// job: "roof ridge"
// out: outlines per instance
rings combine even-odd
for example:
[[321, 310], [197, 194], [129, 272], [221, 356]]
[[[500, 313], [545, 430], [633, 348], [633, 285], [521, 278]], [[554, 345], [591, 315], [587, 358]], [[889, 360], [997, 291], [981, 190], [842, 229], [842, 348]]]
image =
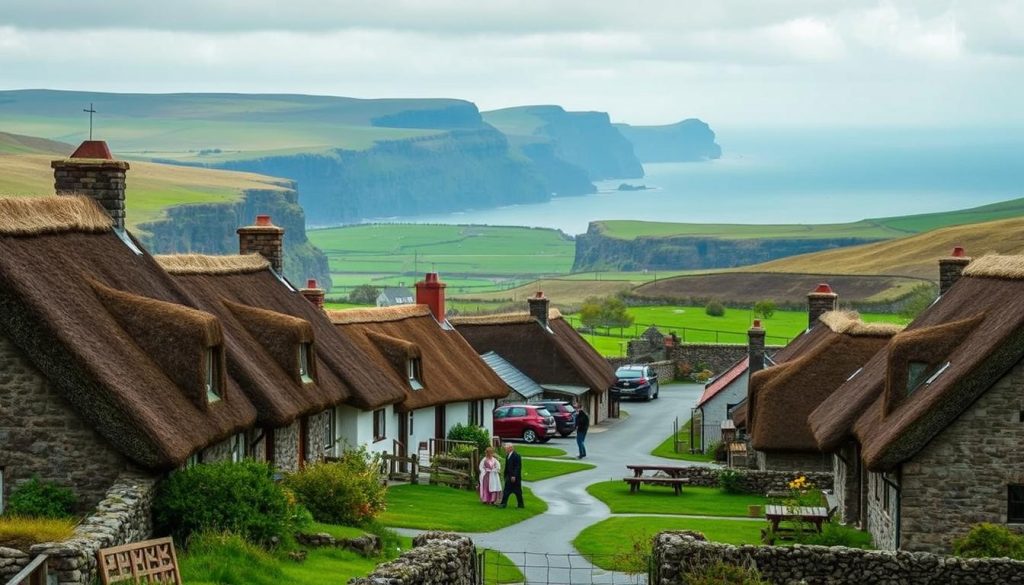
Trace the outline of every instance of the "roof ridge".
[[327, 314], [332, 323], [337, 325], [394, 321], [432, 315], [429, 306], [416, 304], [410, 305], [399, 305], [388, 307], [377, 307], [355, 308], [339, 310], [328, 310]]
[[963, 271], [963, 276], [997, 278], [1011, 280], [1024, 280], [1024, 255], [1010, 255], [989, 254], [970, 262]]
[[[454, 316], [448, 319], [454, 325], [479, 325], [502, 324], [528, 323], [537, 319], [528, 311], [516, 311], [504, 313], [478, 315], [458, 316]], [[564, 318], [558, 308], [550, 308], [548, 314], [549, 321]]]
[[9, 235], [22, 236], [72, 232], [99, 233], [110, 230], [113, 225], [111, 217], [96, 204], [91, 198], [83, 196], [47, 196], [45, 197], [0, 197], [0, 235]]
[[171, 255], [155, 255], [154, 258], [163, 269], [172, 275], [220, 275], [256, 273], [268, 269], [271, 265], [261, 254], [230, 255], [173, 254]]

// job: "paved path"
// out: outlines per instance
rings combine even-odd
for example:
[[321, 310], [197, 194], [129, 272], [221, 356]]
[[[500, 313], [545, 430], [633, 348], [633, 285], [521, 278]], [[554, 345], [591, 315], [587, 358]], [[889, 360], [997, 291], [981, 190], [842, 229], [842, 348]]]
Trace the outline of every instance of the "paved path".
[[[650, 451], [671, 434], [675, 416], [685, 421], [704, 386], [694, 384], [678, 384], [662, 387], [659, 399], [648, 402], [622, 402], [622, 410], [629, 412], [629, 417], [608, 427], [606, 431], [598, 432], [599, 426], [587, 436], [588, 457], [583, 461], [596, 465], [596, 468], [528, 484], [535, 495], [548, 502], [547, 512], [501, 530], [488, 533], [468, 534], [478, 546], [498, 550], [506, 554], [517, 564], [524, 564], [524, 552], [537, 553], [526, 556], [527, 565], [544, 564], [543, 553], [548, 553], [551, 566], [567, 568], [553, 569], [528, 567], [523, 571], [530, 583], [636, 583], [636, 577], [612, 574], [596, 568], [579, 556], [570, 542], [585, 528], [612, 515], [608, 507], [584, 491], [587, 486], [607, 479], [621, 479], [627, 473], [626, 464], [666, 461], [649, 455]], [[577, 454], [575, 437], [554, 439], [547, 445], [564, 448], [571, 455]], [[704, 464], [679, 461], [679, 465], [700, 465]], [[529, 467], [529, 460], [524, 460], [524, 466]]]

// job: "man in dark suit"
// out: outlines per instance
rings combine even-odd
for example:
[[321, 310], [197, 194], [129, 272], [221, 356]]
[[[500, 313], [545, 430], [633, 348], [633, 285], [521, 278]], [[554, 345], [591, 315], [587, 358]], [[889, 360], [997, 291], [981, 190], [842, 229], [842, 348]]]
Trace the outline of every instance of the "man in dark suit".
[[515, 494], [518, 504], [518, 508], [524, 508], [522, 489], [522, 464], [520, 455], [514, 450], [514, 445], [507, 442], [504, 446], [506, 453], [506, 460], [504, 470], [504, 474], [505, 486], [500, 508], [506, 507], [511, 495]]

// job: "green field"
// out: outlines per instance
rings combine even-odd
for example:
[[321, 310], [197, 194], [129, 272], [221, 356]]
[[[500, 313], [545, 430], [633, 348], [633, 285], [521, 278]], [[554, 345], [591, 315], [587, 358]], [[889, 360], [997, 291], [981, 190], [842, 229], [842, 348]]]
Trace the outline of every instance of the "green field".
[[[718, 343], [745, 344], [747, 340], [746, 333], [754, 319], [753, 311], [746, 309], [727, 308], [724, 317], [709, 317], [703, 307], [683, 306], [648, 306], [644, 307], [630, 307], [627, 312], [634, 317], [634, 326], [622, 330], [614, 329], [607, 332], [602, 329], [595, 332], [581, 332], [584, 338], [603, 355], [616, 356], [623, 354], [626, 340], [637, 336], [650, 325], [655, 325], [664, 333], [675, 331], [682, 341], [692, 343]], [[807, 328], [807, 313], [803, 311], [789, 311], [777, 310], [771, 319], [761, 320], [767, 334], [766, 342], [770, 345], [783, 345]], [[861, 315], [863, 320], [869, 322], [888, 322], [905, 323], [903, 319], [893, 314], [866, 313]], [[579, 326], [578, 317], [570, 315], [566, 318], [575, 326]]]
[[772, 224], [764, 225], [742, 224], [703, 224], [635, 221], [631, 220], [608, 220], [596, 222], [602, 234], [615, 239], [632, 240], [641, 237], [667, 237], [694, 236], [733, 239], [757, 239], [766, 238], [805, 239], [844, 238], [887, 239], [901, 237], [939, 228], [1024, 216], [1024, 198], [967, 209], [896, 217], [871, 219], [839, 224]]
[[670, 487], [654, 486], [642, 486], [638, 493], [630, 493], [629, 486], [622, 481], [613, 480], [592, 484], [586, 488], [589, 493], [606, 504], [613, 514], [667, 514], [744, 517], [748, 515], [748, 506], [755, 505], [762, 506], [768, 504], [768, 499], [761, 495], [744, 493], [736, 494], [725, 493], [718, 487], [685, 486], [681, 495], [676, 496]]

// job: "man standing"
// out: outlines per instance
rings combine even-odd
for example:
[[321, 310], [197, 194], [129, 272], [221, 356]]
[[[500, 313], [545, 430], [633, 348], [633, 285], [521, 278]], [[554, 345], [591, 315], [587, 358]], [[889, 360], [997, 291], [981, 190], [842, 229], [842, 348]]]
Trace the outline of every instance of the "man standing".
[[589, 427], [589, 417], [587, 414], [586, 410], [581, 407], [576, 411], [576, 440], [579, 452], [578, 459], [586, 458], [585, 440]]
[[522, 479], [521, 475], [522, 469], [521, 456], [515, 451], [513, 443], [505, 443], [504, 447], [506, 452], [506, 462], [504, 470], [505, 487], [501, 503], [498, 507], [505, 508], [512, 494], [516, 495], [519, 509], [524, 507], [522, 489]]

